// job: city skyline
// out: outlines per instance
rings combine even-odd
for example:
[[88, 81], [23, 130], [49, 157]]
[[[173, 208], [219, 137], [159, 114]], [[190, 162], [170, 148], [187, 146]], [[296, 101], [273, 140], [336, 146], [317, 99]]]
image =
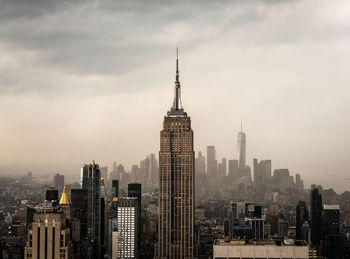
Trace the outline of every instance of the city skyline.
[[[110, 167], [114, 160], [129, 167], [149, 153], [156, 153], [158, 149], [158, 135], [162, 117], [159, 111], [166, 109], [172, 94], [169, 82], [173, 72], [173, 52], [176, 45], [180, 45], [180, 53], [183, 64], [182, 80], [186, 86], [184, 100], [186, 110], [191, 114], [193, 127], [196, 128], [194, 150], [205, 152], [207, 145], [215, 145], [218, 158], [237, 159], [236, 137], [242, 118], [247, 139], [247, 164], [252, 166], [253, 158], [272, 160], [273, 168], [289, 168], [293, 174], [300, 173], [308, 183], [316, 175], [330, 186], [343, 190], [350, 181], [347, 176], [350, 166], [348, 159], [350, 121], [342, 116], [350, 108], [347, 101], [349, 76], [347, 72], [349, 47], [347, 33], [349, 2], [340, 1], [332, 5], [323, 0], [316, 6], [310, 1], [282, 1], [224, 2], [216, 4], [215, 9], [209, 1], [199, 7], [190, 1], [186, 6], [155, 2], [144, 9], [164, 12], [164, 16], [158, 15], [152, 17], [137, 4], [122, 5], [108, 2], [94, 6], [90, 3], [62, 3], [31, 1], [26, 8], [20, 8], [14, 3], [5, 1], [1, 14], [3, 22], [0, 28], [2, 57], [0, 64], [3, 72], [0, 81], [1, 151], [0, 174], [30, 171], [40, 173], [61, 172], [65, 175], [78, 172], [81, 164], [93, 160]], [[92, 20], [99, 26], [86, 32], [84, 25]], [[144, 22], [145, 31], [131, 21], [136, 17]], [[22, 29], [23, 20], [27, 23], [31, 35]], [[295, 21], [295, 17], [308, 21], [307, 25]], [[86, 147], [92, 144], [96, 147], [92, 150]], [[115, 13], [125, 18], [122, 22]], [[91, 20], [82, 17], [88, 13]], [[172, 17], [181, 14], [178, 20]], [[76, 45], [82, 46], [78, 52]], [[285, 26], [289, 28], [287, 36]], [[130, 141], [129, 135], [136, 141]]]

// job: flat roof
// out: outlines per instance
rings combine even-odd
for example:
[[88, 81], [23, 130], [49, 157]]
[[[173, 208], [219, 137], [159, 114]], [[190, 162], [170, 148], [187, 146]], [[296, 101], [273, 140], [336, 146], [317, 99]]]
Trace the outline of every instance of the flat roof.
[[257, 240], [253, 240], [235, 239], [231, 240], [221, 239], [217, 239], [214, 241], [214, 245], [221, 246], [273, 246], [307, 246], [307, 244], [304, 240], [282, 239], [277, 239]]

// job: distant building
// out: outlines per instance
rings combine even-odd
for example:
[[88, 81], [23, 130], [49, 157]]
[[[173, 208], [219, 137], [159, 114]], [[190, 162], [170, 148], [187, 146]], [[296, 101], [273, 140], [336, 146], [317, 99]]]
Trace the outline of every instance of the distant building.
[[217, 175], [218, 165], [216, 158], [216, 153], [215, 146], [207, 146], [207, 175], [210, 177], [214, 177], [214, 179]]
[[241, 124], [241, 130], [238, 134], [238, 139], [237, 137], [238, 145], [238, 164], [239, 170], [245, 170], [246, 166], [246, 136], [244, 132], [242, 130], [242, 122]]
[[47, 190], [46, 191], [46, 200], [53, 203], [54, 204], [58, 204], [58, 190], [56, 189], [51, 188]]
[[32, 172], [27, 172], [27, 181], [30, 182], [32, 181]]
[[72, 258], [72, 244], [70, 238], [70, 228], [66, 224], [66, 219], [64, 213], [60, 212], [53, 208], [43, 208], [38, 211], [34, 216], [31, 228], [28, 233], [28, 237], [24, 251], [24, 258], [26, 259], [39, 258], [37, 259], [46, 258]]
[[318, 188], [313, 187], [310, 193], [310, 213], [311, 219], [310, 217], [311, 222], [310, 226], [311, 234], [311, 241], [313, 246], [315, 247], [319, 246], [322, 239], [322, 227], [319, 226], [322, 226], [322, 196], [319, 192]]
[[112, 180], [112, 197], [111, 197], [112, 199], [116, 197], [119, 197], [119, 180]]
[[198, 152], [198, 156], [195, 160], [195, 166], [196, 174], [197, 176], [201, 174], [205, 174], [206, 172], [206, 168], [205, 157], [203, 156], [201, 151]]
[[55, 176], [54, 174], [53, 185], [56, 187], [63, 187], [64, 185], [64, 175], [60, 175], [58, 172]]
[[287, 189], [292, 189], [294, 185], [293, 175], [291, 177], [288, 169], [275, 169], [273, 173], [273, 184], [277, 187], [284, 190]]
[[235, 179], [239, 178], [238, 177], [238, 160], [229, 160], [229, 174], [228, 174], [230, 178]]
[[299, 240], [304, 240], [308, 242], [309, 240], [308, 236], [309, 230], [308, 228], [309, 224], [309, 212], [306, 205], [304, 201], [299, 201], [297, 206], [296, 207], [296, 239]]
[[296, 188], [297, 190], [302, 191], [304, 190], [304, 184], [302, 180], [301, 181], [301, 177], [300, 174], [296, 174], [295, 182]]
[[227, 167], [226, 158], [223, 158], [221, 163], [219, 163], [218, 168], [218, 175], [222, 177], [222, 176], [226, 176], [227, 172]]
[[259, 163], [258, 159], [254, 158], [253, 160], [254, 180], [255, 185], [258, 187], [269, 182], [271, 177], [271, 160], [261, 160]]
[[291, 258], [296, 258], [305, 259], [309, 258], [309, 249], [305, 241], [295, 241], [290, 239], [286, 240], [224, 240], [220, 239], [214, 241], [213, 250], [213, 259], [228, 259], [235, 258], [233, 259], [258, 258], [265, 259], [272, 258], [276, 259]]

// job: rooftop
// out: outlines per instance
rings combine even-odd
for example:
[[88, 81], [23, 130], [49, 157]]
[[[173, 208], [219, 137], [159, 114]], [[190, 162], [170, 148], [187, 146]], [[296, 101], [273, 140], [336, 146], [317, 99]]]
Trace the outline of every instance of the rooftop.
[[250, 240], [238, 239], [230, 240], [222, 239], [218, 239], [214, 241], [214, 245], [221, 246], [307, 246], [307, 244], [304, 240], [282, 239], [278, 239], [258, 240]]

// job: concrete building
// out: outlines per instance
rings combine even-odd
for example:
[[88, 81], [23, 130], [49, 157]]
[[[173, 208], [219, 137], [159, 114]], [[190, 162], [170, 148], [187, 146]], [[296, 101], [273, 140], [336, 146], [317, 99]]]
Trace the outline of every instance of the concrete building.
[[258, 241], [250, 240], [223, 240], [219, 239], [214, 241], [213, 250], [213, 258], [216, 259], [272, 259], [305, 259], [309, 258], [309, 249], [305, 241], [295, 241], [290, 239], [286, 240], [256, 240]]
[[40, 208], [34, 215], [34, 216], [31, 228], [28, 233], [27, 242], [24, 251], [24, 259], [30, 259], [34, 258], [39, 259], [68, 258], [72, 258], [72, 246], [70, 238], [70, 230], [66, 223], [66, 219], [64, 213], [53, 208]]

